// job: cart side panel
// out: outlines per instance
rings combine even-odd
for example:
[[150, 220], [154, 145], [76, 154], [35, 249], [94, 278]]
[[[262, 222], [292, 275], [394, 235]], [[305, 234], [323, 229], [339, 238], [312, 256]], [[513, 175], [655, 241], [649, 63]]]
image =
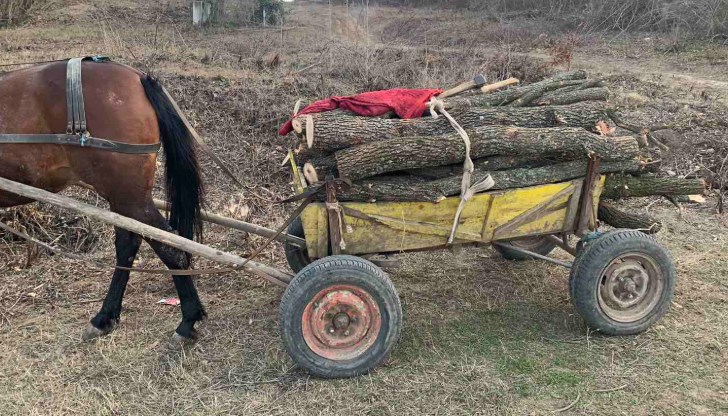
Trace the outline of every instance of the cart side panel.
[[[576, 206], [573, 198], [579, 198], [583, 180], [579, 179], [567, 182], [478, 194], [466, 203], [456, 235], [456, 243], [486, 242], [557, 233], [573, 230]], [[393, 202], [381, 203], [342, 203], [344, 210], [344, 229], [343, 238], [346, 245], [345, 254], [361, 254], [410, 251], [445, 246], [452, 227], [452, 222], [459, 203], [459, 197], [450, 197], [438, 203]], [[328, 237], [327, 214], [324, 204], [313, 203], [304, 211], [303, 220], [309, 254], [313, 259], [328, 256]], [[595, 211], [603, 183], [603, 177], [594, 196]]]
[[[407, 251], [445, 245], [451, 231], [454, 214], [459, 204], [459, 198], [449, 198], [438, 203], [344, 203], [346, 231], [344, 237], [347, 253], [356, 254]], [[460, 242], [479, 241], [485, 215], [492, 196], [481, 193], [469, 201], [462, 213], [460, 225], [456, 234], [456, 240]]]
[[483, 241], [503, 240], [543, 234], [564, 230], [571, 198], [581, 185], [581, 180], [506, 191], [496, 197], [491, 216], [486, 225], [483, 235]]

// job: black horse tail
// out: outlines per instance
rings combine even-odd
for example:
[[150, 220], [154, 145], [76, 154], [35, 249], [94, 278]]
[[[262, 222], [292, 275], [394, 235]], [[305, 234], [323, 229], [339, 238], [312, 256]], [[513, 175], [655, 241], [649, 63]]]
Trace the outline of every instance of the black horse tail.
[[156, 113], [166, 160], [165, 169], [166, 196], [167, 202], [170, 207], [169, 224], [180, 236], [190, 239], [196, 237], [201, 240], [202, 232], [201, 209], [204, 197], [204, 191], [194, 138], [186, 126], [160, 83], [150, 75], [145, 75], [141, 80], [147, 97]]

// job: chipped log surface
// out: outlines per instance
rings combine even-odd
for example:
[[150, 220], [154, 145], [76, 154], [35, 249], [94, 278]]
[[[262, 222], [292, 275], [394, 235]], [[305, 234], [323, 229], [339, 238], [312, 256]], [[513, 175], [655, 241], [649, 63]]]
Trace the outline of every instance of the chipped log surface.
[[687, 179], [676, 177], [659, 177], [648, 175], [643, 175], [638, 177], [627, 175], [613, 175], [607, 179], [601, 198], [614, 199], [633, 197], [639, 197], [655, 195], [664, 195], [668, 196], [687, 195], [703, 194], [706, 187], [704, 179]]
[[530, 105], [535, 106], [546, 106], [565, 105], [588, 101], [608, 101], [610, 94], [609, 88], [604, 87], [598, 88], [591, 88], [542, 97], [533, 101]]
[[[436, 202], [445, 197], [459, 195], [461, 187], [461, 176], [455, 176], [429, 181], [423, 181], [421, 177], [411, 176], [388, 177], [384, 176], [364, 180], [354, 183], [351, 188], [337, 195], [341, 201], [369, 201]], [[580, 160], [533, 168], [523, 168], [489, 172], [495, 182], [494, 190], [519, 188], [549, 183], [561, 182], [586, 176], [588, 160]], [[634, 160], [601, 163], [600, 173], [631, 172], [641, 169], [640, 162]], [[488, 172], [476, 170], [471, 181], [475, 183], [484, 179]]]
[[[314, 146], [305, 152], [327, 153], [363, 144], [383, 141], [398, 137], [451, 135], [455, 131], [446, 118], [442, 117], [435, 119], [428, 117], [407, 120], [397, 119], [382, 119], [356, 116], [341, 112], [327, 112], [313, 115], [314, 123]], [[474, 108], [467, 111], [453, 112], [452, 115], [463, 128], [470, 129], [484, 126], [499, 125], [536, 128], [541, 127], [581, 127], [593, 130], [599, 121], [609, 121], [608, 108], [604, 103], [583, 103], [565, 106], [550, 106], [526, 108], [499, 107], [491, 108]]]
[[[471, 144], [471, 158], [478, 158], [499, 155], [520, 155], [527, 156], [550, 155], [573, 159], [587, 156], [588, 152], [593, 152], [605, 161], [636, 159], [639, 154], [639, 148], [636, 140], [632, 137], [608, 137], [596, 135], [579, 128], [552, 128], [532, 129], [496, 126], [475, 128], [469, 132]], [[432, 166], [440, 166], [464, 161], [465, 146], [460, 136], [456, 134], [447, 136], [429, 137], [397, 138], [382, 142], [368, 144], [338, 151], [335, 155], [339, 174], [343, 177], [355, 180], [389, 172]]]
[[663, 225], [662, 222], [651, 216], [641, 213], [628, 213], [617, 208], [607, 201], [600, 201], [598, 209], [598, 219], [603, 222], [615, 228], [626, 229], [633, 229], [640, 230], [648, 234], [654, 234], [660, 231]]

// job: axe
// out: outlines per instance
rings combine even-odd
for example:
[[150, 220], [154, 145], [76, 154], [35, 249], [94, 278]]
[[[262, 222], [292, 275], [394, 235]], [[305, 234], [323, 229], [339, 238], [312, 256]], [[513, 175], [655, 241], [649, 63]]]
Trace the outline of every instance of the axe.
[[440, 94], [438, 98], [442, 99], [454, 96], [473, 89], [483, 87], [486, 83], [485, 76], [479, 74], [471, 81], [465, 82]]

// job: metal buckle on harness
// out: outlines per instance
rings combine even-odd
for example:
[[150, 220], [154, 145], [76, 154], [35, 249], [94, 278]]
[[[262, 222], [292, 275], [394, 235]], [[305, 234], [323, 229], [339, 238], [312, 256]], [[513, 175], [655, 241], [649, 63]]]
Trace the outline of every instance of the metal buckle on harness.
[[87, 140], [90, 136], [88, 132], [83, 132], [80, 136], [80, 140], [79, 142], [81, 147], [85, 147]]

